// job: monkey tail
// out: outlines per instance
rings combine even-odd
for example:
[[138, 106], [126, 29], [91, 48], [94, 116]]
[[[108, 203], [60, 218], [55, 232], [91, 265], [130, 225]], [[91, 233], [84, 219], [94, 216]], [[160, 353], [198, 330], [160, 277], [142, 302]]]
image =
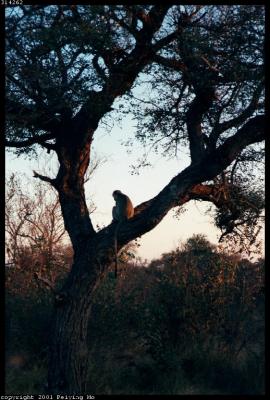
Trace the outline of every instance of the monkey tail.
[[118, 263], [117, 248], [117, 236], [120, 224], [120, 222], [119, 222], [115, 230], [114, 241], [115, 257], [115, 278], [117, 278]]
[[118, 261], [117, 254], [117, 237], [115, 233], [114, 243], [115, 251], [115, 278], [117, 278]]

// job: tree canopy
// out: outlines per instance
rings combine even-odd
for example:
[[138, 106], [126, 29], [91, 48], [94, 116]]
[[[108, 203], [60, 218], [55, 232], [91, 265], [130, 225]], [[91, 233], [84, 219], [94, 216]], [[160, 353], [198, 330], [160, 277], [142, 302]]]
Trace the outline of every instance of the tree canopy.
[[258, 235], [257, 225], [264, 207], [262, 184], [258, 178], [264, 158], [262, 143], [265, 137], [264, 116], [264, 6], [220, 5], [163, 5], [25, 5], [6, 8], [6, 145], [17, 152], [31, 155], [40, 147], [57, 154], [58, 171], [55, 177], [49, 177], [34, 171], [34, 176], [50, 184], [57, 190], [65, 227], [70, 237], [74, 252], [74, 262], [62, 289], [55, 298], [56, 304], [55, 319], [51, 345], [48, 382], [51, 393], [86, 393], [88, 374], [88, 326], [92, 305], [92, 297], [101, 278], [109, 269], [114, 259], [115, 221], [98, 231], [94, 229], [86, 202], [84, 189], [85, 177], [92, 156], [91, 146], [99, 125], [108, 114], [113, 117], [132, 111], [139, 122], [136, 138], [169, 156], [183, 152], [189, 152], [190, 164], [182, 170], [154, 197], [136, 206], [133, 218], [122, 224], [117, 233], [117, 252], [129, 242], [153, 229], [172, 208], [179, 207], [191, 200], [208, 201], [216, 206], [215, 219], [222, 232], [222, 237], [237, 237], [240, 244], [248, 240], [247, 251]]
[[[211, 180], [221, 173], [219, 186], [212, 187], [212, 200], [208, 189], [204, 188], [204, 199], [200, 189], [190, 197], [205, 200], [211, 200], [219, 206], [215, 219], [224, 234], [235, 228], [235, 219], [240, 227], [243, 221], [248, 220], [254, 232], [254, 217], [257, 222], [264, 204], [261, 195], [262, 188], [254, 174], [246, 175], [247, 166], [256, 163], [258, 176], [258, 168], [264, 157], [262, 146], [249, 144], [261, 142], [264, 106], [264, 73], [263, 54], [264, 32], [264, 8], [260, 6], [130, 6], [119, 5], [95, 6], [51, 5], [47, 6], [23, 6], [12, 8], [7, 7], [6, 16], [6, 145], [15, 149], [18, 154], [36, 151], [38, 144], [49, 151], [55, 150], [59, 157], [61, 144], [69, 140], [70, 126], [75, 131], [77, 138], [91, 128], [95, 130], [103, 117], [113, 112], [113, 116], [132, 111], [136, 116], [138, 124], [136, 139], [171, 158], [189, 148], [192, 165], [205, 159], [204, 177], [198, 177], [197, 182]], [[231, 204], [241, 203], [241, 207], [219, 204], [230, 184], [234, 188], [230, 192]], [[124, 102], [113, 107], [114, 100], [124, 95]], [[215, 157], [224, 163], [217, 168], [213, 168]], [[219, 189], [219, 200], [213, 193], [213, 189]], [[92, 137], [86, 135], [82, 141], [90, 142]], [[225, 178], [229, 185], [224, 186]], [[250, 208], [251, 203], [257, 207]], [[238, 200], [241, 192], [242, 200]]]

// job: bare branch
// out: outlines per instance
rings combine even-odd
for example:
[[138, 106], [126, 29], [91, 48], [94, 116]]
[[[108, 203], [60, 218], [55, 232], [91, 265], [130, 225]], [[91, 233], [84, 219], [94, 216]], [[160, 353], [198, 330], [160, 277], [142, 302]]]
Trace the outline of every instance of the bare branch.
[[253, 114], [256, 109], [262, 91], [264, 87], [264, 81], [262, 81], [257, 87], [254, 91], [253, 95], [249, 104], [238, 116], [222, 123], [216, 125], [213, 129], [209, 137], [209, 138], [211, 145], [215, 145], [217, 140], [221, 134], [222, 133], [229, 129], [234, 128], [232, 127], [237, 127], [243, 123]]
[[34, 278], [39, 282], [41, 282], [51, 290], [53, 294], [56, 294], [56, 291], [52, 282], [47, 279], [43, 277], [39, 274], [36, 271], [34, 274]]
[[33, 176], [34, 178], [38, 178], [43, 181], [48, 182], [54, 187], [56, 187], [56, 179], [54, 179], [38, 174], [37, 172], [33, 170], [34, 175]]

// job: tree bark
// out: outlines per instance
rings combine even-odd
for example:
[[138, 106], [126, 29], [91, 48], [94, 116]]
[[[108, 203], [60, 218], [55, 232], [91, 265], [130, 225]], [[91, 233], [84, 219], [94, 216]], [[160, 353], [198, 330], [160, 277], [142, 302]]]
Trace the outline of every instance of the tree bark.
[[103, 275], [102, 271], [106, 271], [113, 260], [113, 250], [108, 252], [107, 257], [102, 259], [95, 249], [97, 245], [96, 241], [85, 240], [77, 247], [77, 251], [71, 271], [66, 283], [60, 292], [55, 296], [55, 306], [54, 321], [52, 329], [48, 377], [48, 393], [53, 394], [83, 394], [87, 393], [87, 389], [89, 358], [89, 344], [87, 340], [88, 327], [91, 310], [93, 295], [101, 280]]

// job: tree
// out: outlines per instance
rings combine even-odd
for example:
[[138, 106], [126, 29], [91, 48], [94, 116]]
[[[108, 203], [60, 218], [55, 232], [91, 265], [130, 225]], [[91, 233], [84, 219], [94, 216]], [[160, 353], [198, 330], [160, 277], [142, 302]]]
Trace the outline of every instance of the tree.
[[[43, 258], [45, 264], [54, 263], [54, 255], [57, 251], [57, 248], [64, 246], [64, 241], [70, 245], [68, 236], [66, 234], [59, 201], [56, 190], [51, 186], [49, 188], [45, 182], [38, 181], [33, 184], [30, 192], [27, 184], [32, 185], [24, 174], [15, 175], [13, 172], [6, 180], [6, 194], [5, 221], [6, 235], [5, 239], [6, 245], [7, 260], [13, 264], [20, 265], [20, 253], [24, 254], [27, 247], [33, 254], [38, 253], [41, 258]], [[89, 181], [95, 172], [107, 159], [94, 157], [84, 177], [84, 183]], [[94, 203], [89, 200], [88, 205], [89, 213], [92, 214], [96, 208]]]
[[[56, 176], [52, 178], [35, 172], [34, 176], [50, 184], [57, 190], [65, 226], [70, 237], [74, 252], [73, 266], [63, 287], [56, 297], [55, 317], [50, 354], [49, 389], [51, 393], [82, 393], [86, 391], [88, 364], [87, 331], [93, 293], [114, 259], [114, 222], [99, 231], [94, 230], [85, 200], [84, 179], [89, 163], [93, 138], [97, 127], [108, 113], [115, 113], [114, 101], [124, 96], [134, 102], [134, 89], [146, 75], [155, 92], [161, 94], [155, 101], [147, 100], [150, 107], [141, 107], [139, 138], [156, 142], [162, 140], [169, 150], [188, 145], [191, 159], [190, 165], [173, 178], [155, 197], [137, 206], [134, 217], [122, 225], [118, 233], [118, 250], [131, 241], [154, 228], [171, 209], [194, 199], [209, 201], [229, 215], [222, 225], [229, 234], [237, 223], [248, 223], [242, 218], [239, 198], [246, 198], [245, 193], [239, 192], [237, 197], [231, 195], [242, 182], [236, 181], [236, 169], [246, 161], [262, 161], [262, 153], [260, 143], [264, 138], [263, 94], [264, 83], [263, 56], [263, 7], [251, 6], [171, 6], [167, 5], [145, 6], [132, 5], [128, 6], [115, 5], [97, 6], [72, 5], [26, 6], [6, 8], [6, 145], [21, 154], [35, 155], [39, 146], [57, 154], [59, 168]], [[263, 207], [263, 202], [255, 203], [249, 199], [250, 219], [257, 220]], [[249, 170], [245, 169], [243, 177], [248, 175]]]
[[46, 254], [49, 260], [53, 255], [55, 246], [61, 244], [65, 232], [60, 211], [59, 203], [56, 194], [52, 192], [48, 193], [42, 182], [37, 182], [33, 189], [35, 194], [31, 196], [28, 190], [25, 190], [24, 186], [20, 177], [12, 173], [6, 183], [6, 206], [5, 210], [6, 242], [7, 251], [11, 261], [16, 264], [19, 262], [20, 251], [25, 247], [31, 248], [33, 250], [37, 249], [40, 254]]

